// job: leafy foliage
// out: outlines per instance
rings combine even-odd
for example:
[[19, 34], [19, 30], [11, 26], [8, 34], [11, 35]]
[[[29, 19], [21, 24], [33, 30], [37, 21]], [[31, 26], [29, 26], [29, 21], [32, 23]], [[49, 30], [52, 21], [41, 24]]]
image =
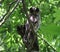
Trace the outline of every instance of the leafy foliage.
[[[28, 9], [32, 6], [38, 7], [40, 9], [41, 21], [41, 25], [39, 31], [38, 29], [38, 33], [41, 34], [38, 36], [42, 36], [41, 37], [46, 39], [50, 44], [52, 46], [58, 51], [56, 52], [60, 52], [60, 1], [58, 0], [26, 0], [26, 5]], [[16, 30], [16, 26], [19, 25], [24, 24], [24, 23], [26, 19], [26, 18], [25, 14], [23, 10], [22, 4], [21, 2], [12, 14], [0, 28], [0, 51], [5, 52], [20, 52], [18, 51], [24, 52], [26, 50], [21, 38], [18, 34]], [[13, 0], [0, 0], [0, 16], [2, 16], [6, 13], [9, 7], [9, 5], [12, 1], [13, 3]], [[40, 45], [40, 51], [43, 52], [54, 52], [52, 48], [50, 47], [42, 40], [40, 39], [42, 38], [38, 37], [39, 47]], [[12, 5], [11, 7], [13, 7]], [[1, 17], [0, 18], [1, 20]]]

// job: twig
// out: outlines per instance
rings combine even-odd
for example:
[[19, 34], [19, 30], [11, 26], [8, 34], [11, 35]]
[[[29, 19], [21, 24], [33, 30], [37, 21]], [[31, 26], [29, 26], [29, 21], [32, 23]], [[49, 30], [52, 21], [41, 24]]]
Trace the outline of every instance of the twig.
[[[4, 15], [2, 20], [0, 20], [0, 26], [5, 22], [7, 18], [11, 15], [18, 5], [20, 1], [21, 0], [17, 0], [13, 8], [12, 7], [11, 11], [9, 7], [8, 12]], [[10, 4], [11, 7], [12, 4], [14, 3]]]
[[0, 19], [0, 23], [8, 13], [11, 7], [16, 1], [14, 1], [10, 3], [9, 6], [8, 10], [7, 10], [6, 14], [3, 15], [2, 19]]
[[41, 37], [39, 33], [36, 34], [42, 39], [40, 40], [42, 40], [49, 46], [56, 52], [57, 52], [55, 48], [51, 46], [49, 42], [43, 38]]

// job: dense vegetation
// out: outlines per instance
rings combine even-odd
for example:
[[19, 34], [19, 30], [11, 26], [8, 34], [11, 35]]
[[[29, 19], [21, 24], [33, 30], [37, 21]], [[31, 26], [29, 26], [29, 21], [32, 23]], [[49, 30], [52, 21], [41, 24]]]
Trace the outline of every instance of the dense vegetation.
[[[56, 49], [57, 52], [60, 52], [60, 0], [25, 0], [27, 9], [28, 9], [32, 6], [38, 7], [40, 9], [41, 21], [40, 29], [38, 30], [39, 36], [38, 34], [38, 39], [40, 50], [42, 52], [56, 52], [54, 50]], [[21, 36], [19, 36], [16, 30], [16, 26], [19, 24], [20, 25], [25, 23], [23, 22], [27, 19], [26, 18], [23, 8], [21, 0], [20, 2], [11, 15], [9, 15], [9, 16], [3, 24], [2, 26], [1, 24], [1, 20], [6, 13], [10, 11], [7, 9], [11, 9], [10, 10], [14, 7], [15, 4], [13, 3], [11, 7], [9, 7], [12, 2], [14, 2], [14, 0], [0, 0], [0, 51], [3, 52], [24, 52], [26, 50], [21, 38]]]

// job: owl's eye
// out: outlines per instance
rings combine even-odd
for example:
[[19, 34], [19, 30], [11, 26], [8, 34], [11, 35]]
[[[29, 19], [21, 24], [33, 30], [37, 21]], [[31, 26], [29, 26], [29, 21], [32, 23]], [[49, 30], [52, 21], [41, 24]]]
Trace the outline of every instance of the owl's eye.
[[36, 12], [39, 12], [39, 8], [36, 8]]
[[30, 13], [34, 12], [33, 11], [33, 8], [30, 8]]

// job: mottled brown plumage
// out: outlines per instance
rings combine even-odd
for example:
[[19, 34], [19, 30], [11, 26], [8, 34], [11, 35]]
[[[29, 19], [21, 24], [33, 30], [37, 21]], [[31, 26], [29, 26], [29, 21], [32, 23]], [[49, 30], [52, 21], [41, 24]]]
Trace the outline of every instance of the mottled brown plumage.
[[40, 20], [39, 15], [39, 8], [31, 7], [30, 9], [30, 13], [29, 18], [31, 22], [33, 30], [35, 31], [33, 32], [31, 28], [30, 29], [30, 24], [28, 18], [27, 21], [24, 25], [17, 26], [17, 31], [21, 36], [23, 40], [23, 42], [25, 45], [27, 49], [27, 52], [39, 51], [39, 49], [37, 37], [35, 33], [33, 33], [38, 31], [37, 30], [39, 26], [39, 18]]

